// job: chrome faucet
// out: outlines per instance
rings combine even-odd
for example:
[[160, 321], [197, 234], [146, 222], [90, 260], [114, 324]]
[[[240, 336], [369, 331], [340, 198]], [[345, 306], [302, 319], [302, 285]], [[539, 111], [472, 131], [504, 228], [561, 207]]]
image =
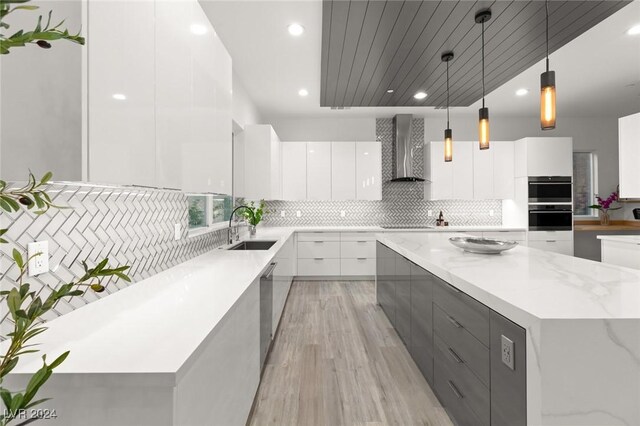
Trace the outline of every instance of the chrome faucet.
[[232, 212], [229, 219], [228, 236], [228, 240], [231, 245], [234, 241], [234, 233], [237, 241], [238, 238], [239, 240], [239, 232], [237, 232], [237, 226], [236, 228], [236, 232], [233, 231], [232, 225], [232, 221], [237, 210], [243, 209], [247, 209], [250, 208], [244, 205], [243, 205], [236, 207]]

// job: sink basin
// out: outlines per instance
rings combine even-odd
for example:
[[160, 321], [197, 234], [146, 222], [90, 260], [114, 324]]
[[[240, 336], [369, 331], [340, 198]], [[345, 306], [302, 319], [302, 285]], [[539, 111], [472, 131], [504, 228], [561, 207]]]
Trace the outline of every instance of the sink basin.
[[264, 241], [250, 240], [247, 241], [243, 241], [232, 246], [226, 249], [229, 250], [267, 250], [271, 248], [277, 241], [270, 241], [262, 240]]

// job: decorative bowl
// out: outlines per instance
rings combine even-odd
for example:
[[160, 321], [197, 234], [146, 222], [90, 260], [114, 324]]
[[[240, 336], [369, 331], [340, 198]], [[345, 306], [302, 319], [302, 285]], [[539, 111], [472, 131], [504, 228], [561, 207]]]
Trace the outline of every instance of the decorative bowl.
[[477, 237], [452, 237], [448, 240], [455, 246], [461, 248], [465, 251], [473, 253], [484, 254], [498, 254], [512, 248], [519, 244], [515, 241], [506, 241], [489, 238]]

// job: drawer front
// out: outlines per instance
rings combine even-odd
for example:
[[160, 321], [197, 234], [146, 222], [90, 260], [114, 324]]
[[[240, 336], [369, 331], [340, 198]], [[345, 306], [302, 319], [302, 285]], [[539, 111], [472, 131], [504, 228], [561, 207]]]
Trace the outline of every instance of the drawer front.
[[490, 238], [505, 240], [522, 241], [526, 241], [526, 232], [522, 231], [493, 231], [491, 232], [483, 232], [483, 237]]
[[573, 242], [571, 241], [554, 240], [544, 241], [539, 241], [536, 240], [527, 242], [529, 247], [546, 251], [563, 254], [571, 256], [573, 255]]
[[340, 276], [340, 259], [298, 259], [298, 276]]
[[460, 426], [490, 425], [490, 415], [491, 411], [490, 392], [466, 367], [459, 365], [446, 351], [446, 347], [436, 335], [435, 341], [435, 359], [434, 384], [435, 390], [443, 405]]
[[340, 265], [341, 271], [341, 276], [372, 276], [376, 274], [376, 260], [372, 258], [365, 258], [363, 259], [341, 259]]
[[369, 232], [344, 232], [340, 234], [341, 241], [376, 241], [375, 233]]
[[344, 259], [371, 258], [376, 258], [376, 250], [375, 241], [369, 241], [363, 240], [361, 241], [343, 241], [340, 243], [341, 257]]
[[410, 329], [411, 339], [410, 352], [415, 362], [430, 385], [433, 385], [433, 281], [436, 277], [417, 265], [411, 263], [411, 322]]
[[445, 352], [451, 360], [455, 359], [461, 367], [465, 366], [483, 382], [487, 386], [489, 386], [490, 380], [490, 354], [489, 349], [462, 327], [458, 327], [456, 322], [437, 306], [434, 306], [434, 331], [437, 338], [441, 339], [442, 344], [446, 345]]
[[318, 241], [306, 241], [298, 243], [298, 259], [330, 258], [340, 259], [340, 243], [336, 241], [332, 242]]
[[530, 231], [528, 235], [528, 241], [573, 241], [573, 231]]
[[299, 232], [298, 235], [298, 241], [340, 241], [340, 233], [334, 232]]
[[433, 289], [434, 295], [434, 302], [450, 317], [457, 321], [461, 326], [472, 334], [486, 346], [489, 345], [490, 326], [489, 325], [489, 308], [471, 297], [449, 285], [440, 279], [437, 279]]

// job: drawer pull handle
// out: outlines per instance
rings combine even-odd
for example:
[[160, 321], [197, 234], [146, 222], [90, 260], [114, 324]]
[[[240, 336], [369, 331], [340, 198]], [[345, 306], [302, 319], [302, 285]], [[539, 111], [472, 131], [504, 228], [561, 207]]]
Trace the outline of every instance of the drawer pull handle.
[[322, 243], [325, 241], [314, 241], [314, 243]]
[[447, 316], [447, 319], [457, 328], [463, 328], [462, 324], [461, 324], [456, 320], [453, 317]]
[[314, 258], [314, 260], [324, 260], [324, 258]]
[[556, 240], [546, 240], [546, 242], [551, 243], [556, 242]]
[[368, 258], [357, 258], [357, 260], [365, 260]]
[[457, 363], [464, 363], [464, 361], [459, 356], [452, 348], [448, 348], [448, 351]]
[[450, 380], [449, 379], [448, 384], [449, 386], [453, 392], [456, 396], [456, 397], [460, 399], [464, 398], [464, 397], [460, 391], [457, 388], [454, 383]]

